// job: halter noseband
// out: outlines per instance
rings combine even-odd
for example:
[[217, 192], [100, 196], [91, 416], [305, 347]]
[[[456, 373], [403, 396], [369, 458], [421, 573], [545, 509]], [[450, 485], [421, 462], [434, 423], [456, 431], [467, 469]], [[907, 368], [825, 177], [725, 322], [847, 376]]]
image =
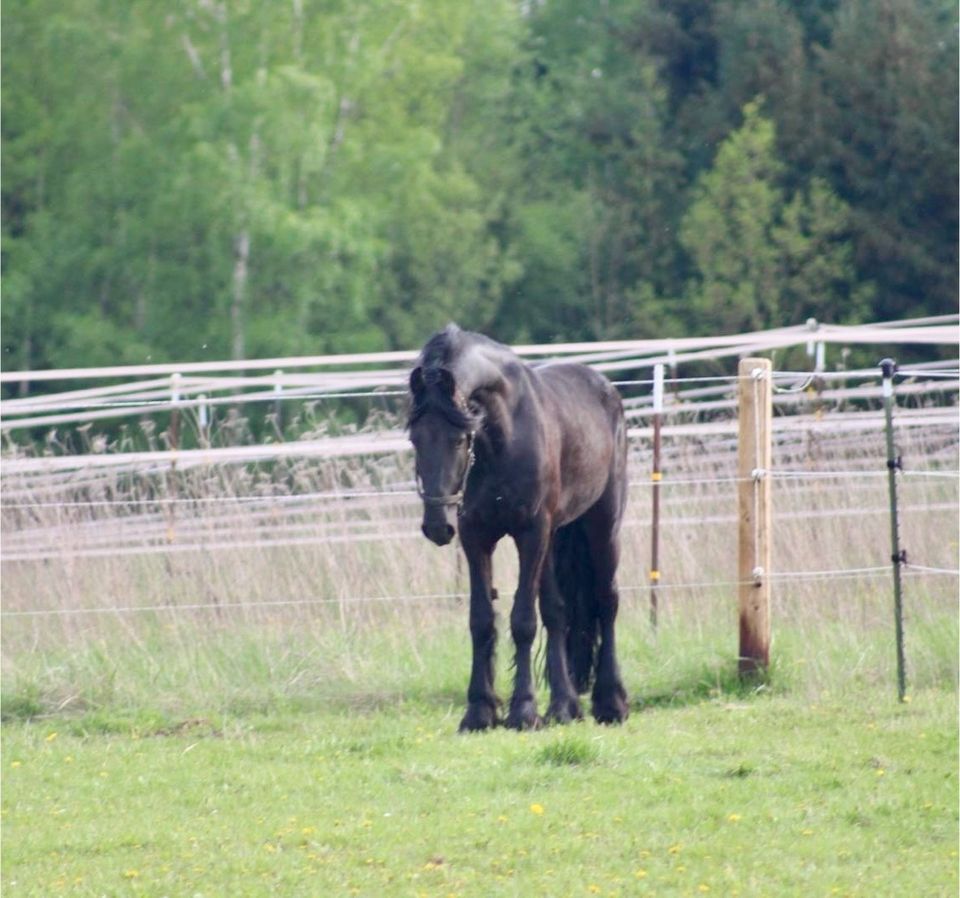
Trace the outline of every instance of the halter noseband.
[[475, 460], [474, 447], [474, 433], [468, 430], [466, 435], [467, 443], [467, 458], [457, 491], [449, 495], [432, 496], [425, 493], [419, 471], [416, 472], [416, 486], [418, 495], [427, 507], [443, 507], [455, 505], [459, 508], [462, 504], [465, 491], [467, 478]]

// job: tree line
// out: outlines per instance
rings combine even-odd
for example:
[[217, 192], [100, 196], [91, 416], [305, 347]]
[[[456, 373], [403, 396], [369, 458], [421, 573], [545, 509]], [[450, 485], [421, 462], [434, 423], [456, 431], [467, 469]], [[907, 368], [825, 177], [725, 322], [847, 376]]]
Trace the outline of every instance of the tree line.
[[450, 319], [508, 341], [576, 340], [730, 332], [818, 320], [849, 322], [955, 312], [957, 307], [957, 9], [942, 0], [288, 0], [7, 0], [2, 11], [3, 366], [4, 370], [409, 348]]

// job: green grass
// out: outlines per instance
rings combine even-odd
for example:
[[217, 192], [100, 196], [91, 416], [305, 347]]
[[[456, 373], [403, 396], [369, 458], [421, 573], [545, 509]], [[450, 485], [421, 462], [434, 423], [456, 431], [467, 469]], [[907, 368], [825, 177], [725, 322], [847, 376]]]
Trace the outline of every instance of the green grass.
[[[156, 472], [50, 484], [4, 477], [4, 486], [38, 502], [28, 515], [5, 508], [3, 538], [45, 559], [4, 562], [0, 695], [4, 896], [482, 896], [951, 896], [957, 894], [957, 721], [958, 621], [955, 578], [906, 571], [904, 607], [909, 704], [897, 705], [885, 478], [783, 481], [777, 485], [774, 571], [787, 572], [774, 589], [772, 666], [766, 679], [742, 684], [737, 676], [736, 497], [732, 444], [667, 438], [660, 553], [663, 564], [659, 634], [653, 639], [647, 622], [650, 500], [640, 455], [623, 538], [618, 646], [633, 713], [624, 728], [602, 729], [590, 722], [538, 732], [457, 736], [470, 663], [466, 604], [467, 572], [458, 553], [417, 540], [419, 505], [400, 496], [374, 502], [318, 498], [326, 493], [404, 484], [412, 475], [404, 458], [316, 461]], [[904, 477], [901, 532], [913, 560], [932, 567], [956, 567], [956, 479]], [[880, 432], [853, 443], [827, 421], [809, 441], [777, 444], [774, 467], [883, 470], [885, 456]], [[898, 451], [933, 470], [956, 471], [955, 435], [901, 430]], [[494, 563], [503, 634], [517, 575], [517, 555], [506, 540]], [[509, 695], [510, 639], [504, 634], [497, 663], [500, 694]], [[881, 576], [798, 575], [882, 565]], [[308, 504], [245, 500], [316, 492]], [[141, 504], [144, 496], [200, 501], [159, 507]]]
[[812, 704], [784, 696], [709, 700], [635, 712], [623, 728], [607, 729], [588, 723], [525, 734], [499, 731], [473, 737], [455, 734], [459, 707], [443, 702], [399, 702], [372, 711], [335, 707], [281, 715], [193, 719], [160, 728], [134, 725], [126, 732], [97, 733], [63, 720], [8, 724], [3, 732], [4, 895], [586, 895], [955, 895], [957, 891], [957, 773], [955, 695], [930, 690], [904, 705], [864, 692]]
[[[741, 685], [736, 676], [734, 632], [716, 608], [665, 618], [658, 639], [649, 638], [641, 608], [626, 612], [621, 630], [621, 656], [633, 710], [625, 727], [604, 729], [590, 722], [529, 733], [457, 734], [468, 665], [468, 640], [461, 607], [413, 622], [389, 617], [354, 628], [318, 618], [292, 627], [143, 624], [58, 648], [5, 653], [3, 688], [3, 895], [280, 895], [471, 896], [530, 895], [951, 896], [957, 893], [957, 622], [953, 609], [910, 622], [911, 702], [896, 704], [889, 627], [791, 621], [786, 608], [775, 639], [774, 666], [767, 682]], [[504, 644], [499, 659], [501, 692], [508, 692], [509, 650]]]

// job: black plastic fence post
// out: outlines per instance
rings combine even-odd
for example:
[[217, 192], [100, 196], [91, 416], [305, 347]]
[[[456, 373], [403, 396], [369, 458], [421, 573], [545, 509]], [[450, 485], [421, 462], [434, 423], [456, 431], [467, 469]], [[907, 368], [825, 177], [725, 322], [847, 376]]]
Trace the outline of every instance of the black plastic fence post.
[[893, 387], [893, 377], [897, 367], [894, 359], [886, 358], [880, 362], [883, 381], [888, 479], [890, 511], [892, 555], [894, 590], [894, 608], [896, 639], [898, 697], [901, 702], [905, 701], [906, 685], [902, 602], [902, 566], [906, 561], [906, 551], [900, 548], [897, 487], [897, 471], [902, 469], [902, 460], [895, 452], [892, 415], [894, 402]]

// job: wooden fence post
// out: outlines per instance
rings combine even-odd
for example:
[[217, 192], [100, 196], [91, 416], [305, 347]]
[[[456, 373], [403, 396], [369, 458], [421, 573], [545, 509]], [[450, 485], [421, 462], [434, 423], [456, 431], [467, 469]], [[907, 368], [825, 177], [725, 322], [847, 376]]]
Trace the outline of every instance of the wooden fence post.
[[770, 471], [772, 459], [771, 427], [772, 417], [772, 367], [769, 359], [747, 358], [740, 361], [738, 370], [739, 422], [738, 476], [739, 520], [738, 550], [739, 648], [739, 671], [742, 676], [760, 672], [768, 668], [771, 631], [770, 608], [770, 580], [772, 528]]

